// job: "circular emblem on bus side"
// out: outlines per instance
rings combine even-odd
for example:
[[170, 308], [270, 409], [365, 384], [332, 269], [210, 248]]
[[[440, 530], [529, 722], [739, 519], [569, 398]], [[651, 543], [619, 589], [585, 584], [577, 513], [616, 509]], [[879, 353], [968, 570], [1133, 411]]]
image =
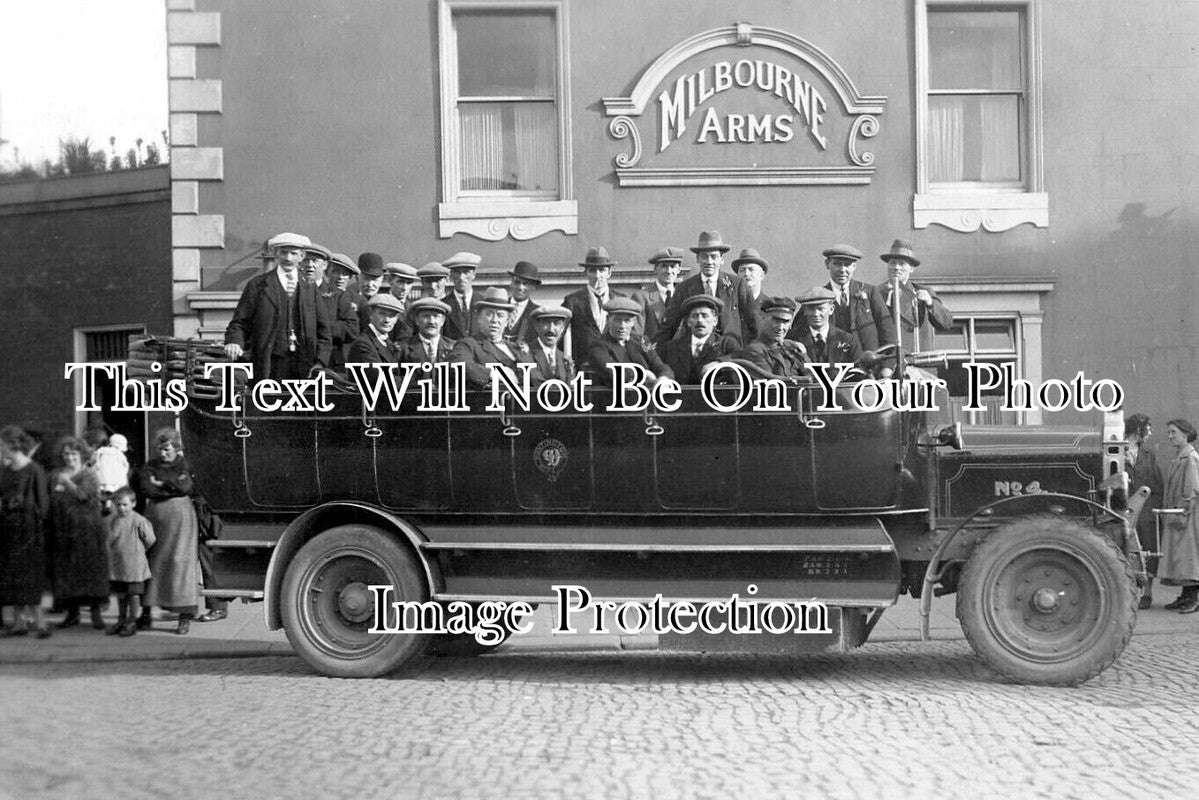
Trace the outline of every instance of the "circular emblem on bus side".
[[564, 469], [568, 460], [568, 452], [566, 446], [559, 440], [551, 438], [541, 440], [534, 450], [533, 457], [536, 466], [547, 478], [551, 482], [556, 481]]

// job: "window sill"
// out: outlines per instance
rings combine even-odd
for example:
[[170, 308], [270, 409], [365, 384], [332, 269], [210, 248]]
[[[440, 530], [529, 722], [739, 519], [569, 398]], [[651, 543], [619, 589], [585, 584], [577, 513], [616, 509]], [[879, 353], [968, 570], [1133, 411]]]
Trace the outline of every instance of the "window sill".
[[439, 238], [448, 238], [457, 233], [465, 233], [487, 241], [496, 241], [509, 237], [518, 240], [528, 240], [557, 229], [568, 235], [577, 235], [577, 200], [536, 201], [493, 201], [438, 203]]
[[1003, 232], [1026, 222], [1038, 227], [1048, 227], [1048, 193], [987, 192], [974, 190], [917, 194], [913, 196], [913, 226], [920, 230], [936, 223], [960, 232], [974, 232], [981, 226], [989, 232]]

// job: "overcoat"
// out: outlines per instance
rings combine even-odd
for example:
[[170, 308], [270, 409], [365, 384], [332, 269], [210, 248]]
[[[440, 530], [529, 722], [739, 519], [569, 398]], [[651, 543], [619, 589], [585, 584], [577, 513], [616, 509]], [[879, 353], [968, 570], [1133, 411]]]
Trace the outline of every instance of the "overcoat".
[[[270, 376], [271, 356], [276, 344], [279, 326], [284, 324], [289, 297], [279, 280], [276, 270], [252, 277], [244, 288], [225, 334], [225, 344], [237, 344], [245, 350], [253, 366], [255, 381]], [[315, 364], [329, 366], [332, 352], [332, 324], [322, 303], [318, 302], [316, 286], [301, 280], [296, 287], [299, 318], [294, 328], [297, 339], [297, 354], [301, 363], [307, 368]]]
[[1199, 501], [1199, 455], [1191, 444], [1184, 444], [1171, 463], [1165, 485], [1163, 507], [1169, 509], [1184, 509], [1189, 512], [1185, 517], [1181, 515], [1166, 515], [1166, 521], [1163, 526], [1161, 548], [1162, 555], [1158, 568], [1158, 576], [1164, 585], [1188, 585], [1199, 584]]

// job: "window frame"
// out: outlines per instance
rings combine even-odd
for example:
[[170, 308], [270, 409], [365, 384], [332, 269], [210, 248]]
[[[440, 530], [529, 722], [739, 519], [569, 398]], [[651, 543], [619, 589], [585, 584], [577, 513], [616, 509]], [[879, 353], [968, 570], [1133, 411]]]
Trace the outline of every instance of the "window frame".
[[[465, 233], [494, 242], [508, 236], [520, 240], [531, 239], [554, 229], [569, 235], [577, 235], [577, 202], [574, 198], [572, 175], [571, 107], [568, 9], [565, 0], [438, 0], [438, 7], [441, 126], [441, 199], [437, 209], [440, 238], [447, 238], [457, 233]], [[557, 66], [555, 102], [557, 107], [558, 161], [559, 188], [557, 192], [500, 190], [461, 190], [461, 140], [459, 103], [481, 100], [492, 102], [508, 98], [459, 97], [457, 36], [454, 26], [454, 14], [463, 11], [540, 11], [553, 13], [557, 38]]]
[[[913, 225], [917, 230], [936, 223], [961, 232], [970, 232], [982, 227], [991, 232], [1004, 231], [1023, 223], [1030, 223], [1038, 227], [1048, 227], [1048, 199], [1043, 176], [1043, 117], [1041, 91], [1040, 0], [915, 0], [916, 166], [916, 191], [913, 197]], [[1019, 11], [1022, 17], [1020, 48], [1024, 78], [1020, 140], [1022, 181], [933, 183], [929, 178], [930, 158], [928, 138], [930, 124], [929, 97], [972, 94], [965, 90], [930, 90], [928, 14], [943, 11]], [[999, 91], [989, 94], [1013, 94]]]

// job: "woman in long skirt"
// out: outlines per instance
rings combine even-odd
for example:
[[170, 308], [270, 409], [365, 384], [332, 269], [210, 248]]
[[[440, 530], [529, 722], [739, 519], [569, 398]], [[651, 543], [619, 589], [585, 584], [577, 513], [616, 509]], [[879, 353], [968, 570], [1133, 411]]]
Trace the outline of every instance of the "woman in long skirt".
[[0, 559], [0, 605], [14, 605], [14, 621], [11, 627], [0, 630], [0, 636], [24, 635], [30, 631], [30, 615], [36, 622], [38, 638], [47, 638], [50, 634], [40, 606], [45, 583], [44, 530], [48, 509], [48, 496], [45, 472], [29, 457], [35, 442], [20, 427], [8, 426], [0, 430]]
[[1158, 576], [1162, 585], [1183, 586], [1179, 599], [1165, 608], [1175, 608], [1181, 613], [1193, 613], [1199, 610], [1199, 507], [1199, 455], [1191, 444], [1197, 439], [1196, 429], [1187, 421], [1175, 418], [1167, 423], [1167, 441], [1177, 449], [1166, 478], [1163, 505], [1164, 509], [1181, 509], [1183, 513], [1166, 515], [1161, 545], [1162, 556], [1158, 569]]
[[67, 614], [57, 627], [70, 628], [80, 623], [80, 606], [89, 606], [92, 627], [104, 629], [100, 606], [106, 602], [108, 594], [108, 565], [105, 530], [102, 517], [99, 483], [94, 471], [85, 465], [90, 455], [90, 447], [74, 437], [65, 437], [56, 444], [56, 454], [61, 467], [52, 473], [50, 479], [50, 523], [47, 550], [50, 555], [52, 581], [55, 597]]
[[152, 524], [157, 540], [148, 553], [151, 577], [145, 598], [140, 627], [149, 627], [149, 609], [155, 605], [179, 614], [177, 634], [186, 634], [195, 615], [198, 598], [198, 525], [191, 497], [193, 490], [192, 478], [184, 460], [178, 431], [165, 427], [156, 432], [154, 439], [159, 455], [147, 463], [140, 475], [140, 488], [147, 501], [145, 516]]

